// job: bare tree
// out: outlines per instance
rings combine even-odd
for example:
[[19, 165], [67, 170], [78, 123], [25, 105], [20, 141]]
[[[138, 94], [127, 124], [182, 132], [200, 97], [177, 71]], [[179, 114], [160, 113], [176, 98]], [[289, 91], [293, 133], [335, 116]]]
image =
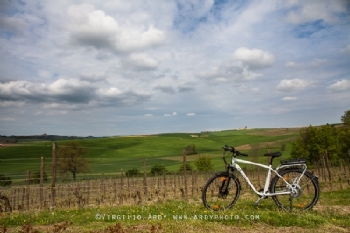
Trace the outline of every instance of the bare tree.
[[73, 141], [58, 147], [57, 163], [57, 167], [60, 172], [63, 173], [69, 172], [73, 175], [73, 180], [75, 180], [78, 173], [82, 173], [87, 172], [90, 170], [89, 162], [86, 158], [88, 153], [87, 149], [81, 146], [78, 142]]

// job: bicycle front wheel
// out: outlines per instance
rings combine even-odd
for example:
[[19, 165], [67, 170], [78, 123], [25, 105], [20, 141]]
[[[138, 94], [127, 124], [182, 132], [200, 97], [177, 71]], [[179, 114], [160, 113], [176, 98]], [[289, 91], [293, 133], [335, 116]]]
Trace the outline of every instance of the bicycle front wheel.
[[223, 172], [217, 174], [208, 180], [202, 191], [202, 200], [205, 207], [216, 211], [228, 209], [232, 207], [238, 199], [240, 192], [241, 187], [238, 179], [234, 175], [227, 172]]
[[[303, 170], [298, 168], [292, 168], [290, 169], [286, 169], [279, 172], [280, 176], [275, 176], [271, 182], [271, 193], [287, 192], [292, 190], [292, 188], [287, 186], [285, 182], [281, 177], [282, 177], [290, 184], [293, 185], [294, 190], [295, 191], [288, 195], [276, 195], [272, 197], [277, 206], [285, 210], [290, 210], [288, 211], [297, 210], [308, 210], [312, 208], [317, 202], [319, 198], [320, 190], [317, 177], [308, 171], [306, 171], [302, 176]], [[298, 183], [298, 179], [300, 179]]]

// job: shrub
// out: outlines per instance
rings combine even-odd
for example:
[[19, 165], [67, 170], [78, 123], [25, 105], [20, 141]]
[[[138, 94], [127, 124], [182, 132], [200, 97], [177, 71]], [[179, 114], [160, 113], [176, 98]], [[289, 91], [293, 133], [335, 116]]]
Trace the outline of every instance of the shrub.
[[5, 175], [0, 173], [0, 186], [2, 187], [6, 186], [10, 186], [12, 183], [12, 181], [10, 177], [5, 176]]
[[[191, 171], [194, 170], [192, 165], [187, 163], [186, 164], [186, 169], [187, 171]], [[184, 171], [184, 167], [183, 164], [182, 164], [179, 169], [179, 172], [183, 172]]]
[[[39, 184], [40, 182], [40, 171], [35, 171], [37, 172], [34, 172], [31, 178], [31, 183], [34, 184]], [[45, 171], [43, 174], [43, 181], [46, 182], [47, 182], [47, 174]]]
[[195, 164], [195, 165], [198, 171], [203, 172], [210, 171], [214, 170], [214, 164], [212, 162], [211, 158], [209, 156], [201, 155], [196, 159]]
[[127, 170], [125, 174], [126, 174], [127, 177], [133, 177], [138, 176], [140, 175], [140, 171], [136, 168], [132, 168], [132, 169]]
[[167, 172], [167, 171], [164, 165], [157, 164], [153, 166], [152, 166], [151, 170], [151, 174], [155, 175], [158, 174], [162, 174], [166, 172]]

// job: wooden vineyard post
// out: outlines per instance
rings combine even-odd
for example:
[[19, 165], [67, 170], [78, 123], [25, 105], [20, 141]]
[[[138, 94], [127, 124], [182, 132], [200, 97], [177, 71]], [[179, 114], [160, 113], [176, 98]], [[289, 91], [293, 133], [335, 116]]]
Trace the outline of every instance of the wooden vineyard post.
[[147, 160], [143, 159], [144, 172], [143, 177], [143, 184], [144, 192], [145, 200], [148, 200], [148, 195], [147, 180], [147, 174], [146, 165], [146, 161]]
[[101, 202], [104, 203], [105, 195], [105, 177], [103, 172], [102, 175], [100, 185], [100, 191], [99, 195], [101, 198]]
[[164, 191], [163, 196], [163, 197], [165, 201], [167, 189], [166, 174], [166, 173], [164, 170], [163, 175], [163, 188], [164, 186], [163, 191]]
[[348, 155], [349, 159], [348, 168], [350, 174], [350, 150], [348, 150]]
[[183, 152], [183, 165], [184, 181], [184, 187], [185, 185], [184, 189], [185, 187], [184, 192], [184, 198], [187, 202], [188, 198], [187, 193], [188, 189], [187, 184], [187, 178], [186, 173], [187, 173], [186, 169], [187, 171], [186, 166], [186, 156], [187, 152], [185, 149]]
[[56, 169], [57, 163], [56, 146], [56, 142], [53, 142], [52, 149], [52, 172], [51, 189], [51, 208], [55, 208], [55, 198], [56, 192], [55, 188], [56, 178]]
[[124, 177], [123, 168], [121, 168], [121, 175], [120, 179], [121, 177], [120, 184], [120, 202], [119, 202], [121, 206], [123, 203], [123, 194], [124, 194], [123, 190], [124, 186]]
[[39, 199], [40, 203], [40, 209], [44, 208], [43, 207], [43, 189], [44, 173], [44, 157], [41, 157], [40, 173], [40, 196], [39, 194], [40, 201]]
[[176, 187], [177, 189], [176, 184], [176, 176], [174, 172], [173, 177], [173, 189], [174, 195], [173, 193], [175, 199], [176, 196]]
[[328, 152], [326, 149], [324, 152], [325, 163], [328, 175], [328, 179], [330, 186], [331, 190], [332, 188], [332, 175], [330, 170], [329, 159]]
[[191, 179], [192, 177], [191, 181], [192, 181], [191, 193], [192, 199], [194, 196], [194, 184], [195, 186], [194, 175], [193, 170], [191, 170]]
[[86, 205], [89, 205], [90, 197], [90, 189], [91, 191], [90, 183], [90, 179], [88, 179], [87, 182], [87, 192]]
[[25, 191], [26, 206], [26, 210], [27, 210], [31, 209], [29, 208], [30, 196], [30, 189], [31, 177], [31, 173], [29, 169], [27, 172], [26, 188]]

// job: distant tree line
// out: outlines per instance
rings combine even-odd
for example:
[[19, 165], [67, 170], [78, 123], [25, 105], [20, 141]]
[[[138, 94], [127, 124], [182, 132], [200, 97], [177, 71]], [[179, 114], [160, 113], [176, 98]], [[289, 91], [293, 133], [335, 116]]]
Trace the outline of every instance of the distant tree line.
[[[214, 165], [211, 158], [209, 156], [205, 155], [199, 155], [194, 162], [194, 166], [190, 163], [186, 163], [186, 171], [194, 171], [196, 170], [202, 172], [210, 171], [214, 170]], [[175, 172], [169, 172], [164, 165], [160, 164], [156, 164], [151, 167], [150, 174], [152, 175], [156, 175], [173, 173]], [[130, 177], [135, 176], [142, 176], [143, 173], [137, 168], [132, 168], [128, 170], [127, 170], [125, 174]], [[193, 155], [198, 153], [195, 145], [189, 145], [185, 147], [186, 153], [186, 155]], [[177, 172], [183, 172], [184, 170], [184, 166], [182, 163], [179, 168]]]

